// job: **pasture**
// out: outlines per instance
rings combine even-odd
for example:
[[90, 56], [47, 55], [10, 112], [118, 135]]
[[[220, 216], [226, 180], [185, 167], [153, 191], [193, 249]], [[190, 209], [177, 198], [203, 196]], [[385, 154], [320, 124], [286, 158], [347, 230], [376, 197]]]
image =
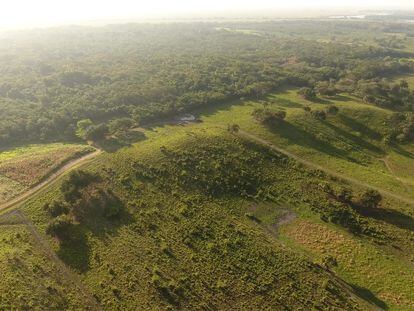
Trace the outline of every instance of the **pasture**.
[[[230, 105], [214, 110], [201, 112], [203, 122], [210, 127], [224, 126], [235, 123], [239, 125], [242, 130], [251, 133], [303, 158], [334, 171], [384, 189], [413, 198], [414, 197], [413, 178], [404, 168], [414, 166], [413, 144], [388, 146], [383, 143], [383, 137], [387, 134], [385, 125], [392, 112], [388, 110], [365, 104], [356, 98], [348, 95], [342, 95], [332, 98], [324, 98], [314, 102], [303, 99], [297, 93], [295, 88], [271, 95], [262, 101], [245, 101], [235, 105]], [[285, 111], [287, 115], [283, 124], [271, 127], [263, 125], [254, 120], [252, 113], [255, 109], [264, 107], [275, 110]], [[308, 106], [313, 110], [324, 110], [333, 104], [340, 109], [337, 115], [328, 115], [326, 120], [317, 120], [303, 109]]]
[[86, 145], [56, 143], [54, 144], [33, 145], [0, 151], [0, 204], [5, 202], [15, 197], [19, 194], [40, 182], [55, 170], [69, 161], [92, 151], [94, 149]]

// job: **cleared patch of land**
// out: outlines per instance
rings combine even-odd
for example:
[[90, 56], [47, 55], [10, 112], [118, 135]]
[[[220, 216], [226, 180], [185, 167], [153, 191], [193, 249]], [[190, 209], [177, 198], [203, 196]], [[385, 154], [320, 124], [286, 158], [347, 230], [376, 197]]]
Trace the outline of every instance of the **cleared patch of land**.
[[0, 204], [6, 202], [26, 190], [32, 187], [40, 182], [60, 167], [69, 161], [93, 151], [94, 149], [86, 145], [66, 144], [56, 143], [58, 144], [33, 145], [0, 152]]

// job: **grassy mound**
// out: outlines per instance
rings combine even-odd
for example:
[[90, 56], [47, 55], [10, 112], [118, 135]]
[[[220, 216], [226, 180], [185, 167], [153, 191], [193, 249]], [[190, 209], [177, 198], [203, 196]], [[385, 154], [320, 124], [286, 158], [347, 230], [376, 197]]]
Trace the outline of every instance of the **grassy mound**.
[[[145, 309], [179, 307], [188, 309], [201, 308], [307, 308], [312, 306], [316, 308], [361, 309], [365, 304], [349, 286], [323, 267], [287, 248], [272, 235], [263, 230], [260, 220], [249, 211], [249, 206], [266, 201], [276, 210], [280, 208], [280, 202], [288, 198], [297, 203], [303, 202], [294, 187], [308, 179], [318, 179], [316, 172], [306, 175], [286, 158], [263, 147], [219, 131], [184, 130], [164, 139], [149, 140], [101, 159], [89, 168], [100, 175], [100, 181], [92, 181], [80, 188], [80, 201], [90, 197], [93, 189], [112, 187], [123, 211], [113, 218], [106, 218], [97, 210], [86, 219], [75, 218], [73, 225], [77, 233], [55, 243], [59, 257], [84, 276], [84, 281], [102, 305], [108, 308], [128, 308], [138, 305]], [[41, 229], [54, 218], [41, 206], [52, 198], [64, 200], [64, 195], [57, 186], [50, 194], [25, 208]]]

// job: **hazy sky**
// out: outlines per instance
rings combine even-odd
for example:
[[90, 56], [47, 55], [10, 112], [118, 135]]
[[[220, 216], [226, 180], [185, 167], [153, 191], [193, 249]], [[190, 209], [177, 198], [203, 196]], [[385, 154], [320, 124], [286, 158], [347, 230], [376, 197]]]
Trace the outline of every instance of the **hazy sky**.
[[288, 9], [319, 8], [359, 7], [379, 9], [386, 7], [393, 8], [405, 6], [414, 8], [414, 0], [282, 0], [202, 0], [87, 0], [0, 0], [0, 26], [41, 25], [90, 20], [113, 18], [167, 16], [173, 17], [194, 12], [236, 12], [269, 9], [277, 9], [284, 10]]

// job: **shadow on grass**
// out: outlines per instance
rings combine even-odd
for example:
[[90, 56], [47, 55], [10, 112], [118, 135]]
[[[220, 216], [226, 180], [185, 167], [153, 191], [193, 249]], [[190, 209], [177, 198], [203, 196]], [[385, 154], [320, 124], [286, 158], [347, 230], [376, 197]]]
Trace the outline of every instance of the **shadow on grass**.
[[338, 127], [333, 124], [326, 122], [326, 125], [336, 132], [339, 138], [340, 136], [344, 137], [349, 140], [355, 145], [359, 146], [361, 149], [365, 149], [377, 154], [382, 155], [386, 154], [385, 153], [382, 149], [363, 139], [346, 131], [345, 130]]
[[382, 208], [373, 208], [369, 209], [365, 208], [360, 208], [356, 207], [355, 210], [360, 214], [366, 217], [369, 217], [378, 220], [383, 221], [387, 223], [395, 226], [401, 229], [409, 230], [414, 232], [414, 218], [395, 210], [386, 209]]
[[111, 236], [116, 236], [120, 228], [131, 223], [132, 221], [132, 215], [128, 212], [123, 204], [119, 202], [121, 204], [119, 215], [113, 218], [104, 217], [99, 213], [93, 211], [85, 217], [80, 224], [74, 224], [70, 229], [70, 238], [66, 240], [61, 241], [60, 246], [57, 252], [58, 257], [66, 264], [80, 273], [86, 273], [90, 268], [91, 248], [89, 244], [88, 236], [91, 235], [103, 240]]
[[359, 122], [354, 119], [347, 116], [343, 114], [339, 114], [339, 117], [344, 124], [353, 130], [359, 132], [365, 136], [366, 136], [371, 139], [376, 140], [380, 140], [381, 138], [381, 134], [376, 131], [371, 129], [364, 124]]
[[404, 149], [400, 146], [398, 145], [394, 145], [393, 148], [394, 151], [399, 154], [403, 156], [407, 157], [411, 159], [414, 159], [414, 155], [413, 153], [408, 151]]
[[350, 285], [358, 296], [368, 302], [384, 310], [388, 310], [388, 307], [386, 303], [378, 298], [368, 289], [358, 286], [354, 284], [350, 284]]
[[288, 108], [303, 108], [303, 105], [298, 103], [291, 100], [286, 99], [282, 98], [276, 98], [274, 99], [269, 101], [270, 104], [274, 104], [281, 107]]
[[57, 252], [58, 257], [67, 265], [80, 273], [83, 273], [89, 270], [90, 247], [87, 240], [86, 233], [81, 227], [80, 225], [74, 225], [71, 229], [71, 239], [60, 241], [60, 246]]
[[340, 101], [344, 102], [353, 101], [353, 99], [349, 97], [344, 95], [339, 95], [340, 94], [330, 97], [331, 100]]
[[274, 134], [278, 134], [282, 137], [288, 140], [288, 144], [294, 144], [319, 151], [319, 152], [327, 154], [331, 156], [348, 160], [348, 161], [357, 162], [356, 160], [351, 157], [349, 157], [347, 152], [343, 150], [339, 149], [332, 145], [318, 138], [311, 133], [304, 130], [299, 127], [287, 122], [283, 122], [277, 125], [268, 126], [269, 131]]
[[318, 97], [315, 98], [308, 101], [311, 101], [309, 102], [320, 104], [329, 105], [327, 104], [332, 104], [332, 102], [330, 100]]

